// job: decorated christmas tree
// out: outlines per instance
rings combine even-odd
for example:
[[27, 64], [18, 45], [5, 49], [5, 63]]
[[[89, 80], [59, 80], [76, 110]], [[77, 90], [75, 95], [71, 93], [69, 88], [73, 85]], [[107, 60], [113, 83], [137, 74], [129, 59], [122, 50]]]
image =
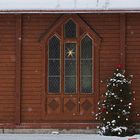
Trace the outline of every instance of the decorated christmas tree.
[[100, 127], [99, 125], [100, 133], [100, 134], [104, 135], [117, 136], [125, 136], [130, 134], [131, 119], [132, 105], [132, 100], [131, 83], [131, 79], [126, 79], [123, 71], [121, 65], [119, 65], [115, 71], [112, 78], [111, 79], [107, 81], [107, 91], [102, 95], [101, 99], [98, 103], [98, 112], [96, 115], [96, 119], [100, 121], [101, 123]]

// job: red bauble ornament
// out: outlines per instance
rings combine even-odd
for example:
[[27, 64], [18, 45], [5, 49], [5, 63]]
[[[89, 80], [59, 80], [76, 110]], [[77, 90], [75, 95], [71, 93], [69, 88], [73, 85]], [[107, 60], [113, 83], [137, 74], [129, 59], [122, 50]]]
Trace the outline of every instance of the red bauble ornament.
[[102, 112], [105, 113], [106, 112], [106, 108], [105, 105], [102, 109]]
[[123, 68], [123, 64], [117, 64], [117, 68], [119, 69]]

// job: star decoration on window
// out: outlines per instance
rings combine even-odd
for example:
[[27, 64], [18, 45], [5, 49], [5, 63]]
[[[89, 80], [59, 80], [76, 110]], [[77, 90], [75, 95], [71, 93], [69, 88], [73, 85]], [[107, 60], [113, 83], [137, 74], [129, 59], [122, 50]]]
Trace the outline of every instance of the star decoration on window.
[[73, 49], [69, 50], [71, 49], [68, 49], [67, 56], [69, 57], [73, 57], [75, 53]]

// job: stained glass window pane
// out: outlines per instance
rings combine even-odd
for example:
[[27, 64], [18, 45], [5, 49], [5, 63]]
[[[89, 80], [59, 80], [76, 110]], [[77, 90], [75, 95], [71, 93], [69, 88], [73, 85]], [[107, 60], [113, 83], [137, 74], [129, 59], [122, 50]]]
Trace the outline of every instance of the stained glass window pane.
[[82, 49], [81, 54], [81, 58], [85, 58], [83, 59], [88, 58], [92, 58], [92, 41], [88, 36], [84, 36], [86, 37], [81, 41], [81, 51]]
[[49, 77], [49, 92], [52, 93], [58, 93], [60, 90], [60, 77]]
[[55, 36], [53, 36], [49, 41], [49, 58], [56, 58], [54, 59], [58, 58], [59, 60], [60, 56], [60, 40]]
[[67, 76], [72, 75], [76, 75], [76, 67], [75, 67], [76, 65], [76, 61], [74, 60], [65, 60], [65, 75]]
[[71, 77], [73, 76], [69, 77], [65, 77], [65, 93], [75, 93], [76, 91], [76, 77]]
[[81, 44], [81, 52], [80, 50], [81, 54], [80, 61], [81, 73], [80, 77], [81, 81], [81, 88], [80, 86], [81, 93], [92, 93], [92, 87], [93, 69], [92, 62], [93, 64], [92, 60], [93, 62], [92, 57], [93, 57], [92, 54], [92, 39], [91, 41], [90, 37], [86, 36], [82, 39]]
[[51, 93], [59, 93], [60, 91], [60, 40], [55, 36], [53, 36], [49, 41], [48, 56], [48, 92]]
[[60, 72], [60, 61], [58, 60], [49, 60], [49, 75], [51, 76], [55, 75], [59, 76]]
[[86, 75], [86, 77], [82, 76], [81, 81], [81, 89], [82, 93], [91, 93], [92, 91], [92, 77], [91, 76], [87, 77]]
[[92, 74], [92, 60], [81, 60], [81, 74], [82, 76], [87, 75], [85, 76], [90, 75]]
[[64, 34], [65, 38], [72, 38], [76, 37], [76, 24], [71, 20], [70, 20], [65, 24], [64, 29]]
[[65, 81], [65, 87], [64, 85], [65, 89], [65, 93], [76, 93], [76, 43], [66, 43], [65, 46], [65, 61], [64, 59], [65, 64], [64, 67], [65, 65], [65, 70], [64, 75], [65, 73], [65, 79], [64, 77]]

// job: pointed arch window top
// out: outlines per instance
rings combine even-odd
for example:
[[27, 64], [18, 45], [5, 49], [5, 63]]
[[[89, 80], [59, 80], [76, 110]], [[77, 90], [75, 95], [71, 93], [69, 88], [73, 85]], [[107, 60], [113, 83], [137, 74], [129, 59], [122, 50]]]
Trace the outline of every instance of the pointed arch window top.
[[91, 38], [87, 35], [85, 36], [84, 37], [81, 41], [81, 51], [82, 49], [81, 54], [81, 58], [91, 58], [92, 56], [92, 51], [93, 43]]
[[48, 50], [48, 92], [51, 93], [59, 93], [60, 91], [60, 40], [56, 37], [58, 36], [53, 35], [55, 36], [53, 36], [49, 39]]
[[60, 41], [57, 36], [54, 35], [54, 36], [50, 38], [49, 43], [49, 58], [59, 58], [60, 56]]
[[67, 21], [64, 26], [64, 37], [67, 38], [76, 38], [76, 31], [77, 33], [76, 29], [76, 25], [74, 21], [70, 19], [70, 20]]
[[94, 72], [93, 65], [93, 57], [94, 59], [93, 50], [94, 50], [93, 47], [93, 42], [91, 38], [87, 35], [86, 36], [85, 35], [81, 41], [80, 49], [81, 53], [80, 61], [81, 75], [80, 74], [81, 78], [81, 90], [80, 88], [81, 93], [92, 93], [93, 89], [93, 85], [92, 87], [93, 81], [93, 70]]
[[[59, 30], [60, 33], [61, 34], [59, 38], [63, 37], [61, 36], [62, 34], [64, 35], [64, 38], [69, 38], [67, 39], [71, 38], [73, 38], [71, 39], [80, 37], [79, 35], [79, 31], [81, 28], [85, 30], [83, 31], [86, 32], [90, 34], [90, 35], [93, 39], [95, 44], [100, 44], [102, 39], [100, 35], [96, 32], [96, 30], [90, 27], [79, 15], [75, 14], [68, 14], [70, 15], [65, 14], [65, 15], [60, 16], [57, 21], [53, 24], [53, 26], [43, 33], [42, 34], [39, 39], [40, 42], [42, 42], [46, 43], [46, 39], [47, 41], [49, 37], [52, 36], [52, 33], [57, 33], [59, 34], [57, 31], [61, 28], [61, 30]], [[63, 27], [63, 34], [62, 32], [61, 32]], [[99, 45], [98, 45], [99, 47], [101, 46]]]

